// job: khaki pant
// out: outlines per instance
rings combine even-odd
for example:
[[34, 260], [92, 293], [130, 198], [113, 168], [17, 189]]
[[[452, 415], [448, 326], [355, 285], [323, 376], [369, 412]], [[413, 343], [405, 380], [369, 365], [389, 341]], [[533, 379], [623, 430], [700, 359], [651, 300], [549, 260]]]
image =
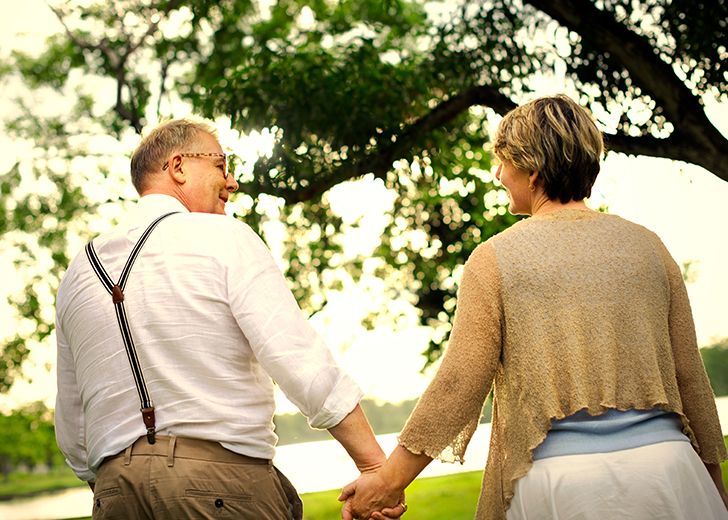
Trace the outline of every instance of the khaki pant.
[[268, 460], [248, 457], [231, 452], [214, 442], [157, 435], [157, 442], [151, 446], [143, 436], [122, 453], [106, 459], [97, 473], [94, 495], [93, 519], [209, 519], [224, 518], [250, 520], [293, 520], [302, 518], [302, 504], [292, 485]]

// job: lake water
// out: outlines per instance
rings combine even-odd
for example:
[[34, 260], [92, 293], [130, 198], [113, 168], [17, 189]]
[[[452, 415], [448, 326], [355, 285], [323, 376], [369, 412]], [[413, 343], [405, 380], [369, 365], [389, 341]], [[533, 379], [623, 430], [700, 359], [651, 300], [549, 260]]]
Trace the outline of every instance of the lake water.
[[[322, 441], [280, 446], [277, 450], [275, 465], [286, 474], [300, 493], [336, 489], [355, 479], [358, 473], [345, 451], [335, 440]], [[75, 488], [75, 489], [52, 493], [37, 497], [0, 503], [0, 520], [50, 520], [91, 515], [92, 501], [92, 494], [89, 488]], [[482, 470], [486, 462], [490, 432], [490, 424], [481, 424], [470, 443], [466, 452], [464, 464], [450, 464], [434, 461], [422, 472], [421, 477], [435, 476], [467, 471]], [[728, 435], [728, 397], [720, 397], [716, 401], [723, 432]], [[396, 445], [396, 434], [376, 436], [386, 453], [390, 453]]]

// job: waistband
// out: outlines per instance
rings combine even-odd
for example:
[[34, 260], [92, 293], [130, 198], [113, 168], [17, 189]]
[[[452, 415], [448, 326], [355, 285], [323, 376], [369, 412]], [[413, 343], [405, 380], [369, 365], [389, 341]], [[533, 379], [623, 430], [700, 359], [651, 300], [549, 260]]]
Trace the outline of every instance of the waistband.
[[272, 460], [246, 456], [226, 449], [217, 442], [204, 440], [172, 436], [156, 435], [156, 444], [149, 444], [145, 435], [139, 438], [130, 446], [120, 453], [105, 458], [102, 464], [110, 460], [123, 457], [125, 464], [129, 464], [133, 456], [153, 456], [166, 457], [171, 466], [175, 459], [191, 459], [238, 464], [270, 465]]
[[601, 415], [591, 416], [584, 410], [564, 419], [552, 423], [551, 428], [543, 442], [533, 452], [533, 460], [558, 456], [597, 453], [606, 453], [636, 448], [652, 444], [675, 441], [691, 442], [683, 432], [680, 419], [676, 414], [657, 409], [620, 411], [615, 409], [610, 409]]

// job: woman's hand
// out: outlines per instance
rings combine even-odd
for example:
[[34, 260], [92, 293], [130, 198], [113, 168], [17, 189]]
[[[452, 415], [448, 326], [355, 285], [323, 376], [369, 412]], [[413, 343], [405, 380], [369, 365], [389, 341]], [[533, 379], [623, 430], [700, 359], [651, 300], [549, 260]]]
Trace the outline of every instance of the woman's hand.
[[395, 489], [388, 485], [377, 471], [364, 473], [355, 481], [344, 487], [338, 499], [342, 501], [346, 501], [342, 509], [342, 520], [360, 519], [389, 520], [400, 518], [407, 508], [404, 502], [404, 493], [400, 490]]
[[395, 507], [391, 508], [386, 508], [379, 512], [374, 512], [371, 517], [371, 520], [396, 520], [402, 516], [407, 510], [407, 506], [405, 502], [405, 497], [403, 492], [398, 503]]

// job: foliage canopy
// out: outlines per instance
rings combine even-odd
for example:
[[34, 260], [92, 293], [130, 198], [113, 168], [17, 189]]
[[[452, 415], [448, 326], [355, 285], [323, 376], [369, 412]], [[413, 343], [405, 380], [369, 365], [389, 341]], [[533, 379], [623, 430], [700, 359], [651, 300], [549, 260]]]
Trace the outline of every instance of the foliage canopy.
[[[39, 96], [52, 90], [64, 92], [77, 102], [40, 116], [32, 96], [18, 96], [15, 116], [5, 124], [10, 135], [33, 142], [32, 164], [20, 164], [0, 178], [3, 218], [0, 235], [24, 247], [28, 265], [45, 256], [52, 266], [29, 279], [28, 290], [14, 299], [21, 315], [37, 326], [5, 343], [0, 364], [0, 389], [11, 385], [32, 341], [42, 341], [53, 329], [38, 293], [52, 294], [68, 261], [68, 235], [84, 235], [89, 216], [104, 209], [106, 197], [91, 194], [90, 186], [119, 180], [113, 157], [125, 154], [146, 123], [175, 113], [181, 102], [207, 117], [228, 116], [232, 127], [244, 133], [267, 131], [273, 147], [253, 163], [239, 164], [236, 174], [248, 203], [240, 216], [263, 231], [268, 195], [282, 199], [281, 220], [288, 226], [284, 254], [295, 295], [310, 313], [326, 304], [322, 294], [341, 281], [340, 268], [355, 278], [366, 274], [388, 279], [393, 298], [405, 292], [419, 308], [421, 323], [435, 327], [427, 358], [436, 359], [443, 345], [455, 299], [455, 277], [476, 245], [515, 221], [505, 213], [505, 201], [492, 181], [487, 127], [490, 116], [505, 113], [538, 90], [543, 77], [554, 76], [598, 116], [611, 150], [693, 162], [728, 181], [727, 141], [706, 117], [703, 98], [726, 99], [726, 27], [728, 8], [723, 1], [655, 0], [499, 0], [423, 2], [400, 0], [280, 0], [276, 2], [187, 0], [123, 0], [79, 5], [63, 2], [52, 7], [65, 30], [51, 37], [40, 56], [13, 51], [1, 67], [6, 82], [21, 81]], [[395, 194], [379, 246], [368, 255], [346, 256], [340, 235], [350, 227], [330, 207], [329, 192], [334, 186], [364, 177], [375, 180]], [[28, 179], [49, 181], [50, 188], [41, 194], [22, 190], [23, 170]], [[107, 141], [98, 142], [101, 135], [115, 136], [111, 152]]]

